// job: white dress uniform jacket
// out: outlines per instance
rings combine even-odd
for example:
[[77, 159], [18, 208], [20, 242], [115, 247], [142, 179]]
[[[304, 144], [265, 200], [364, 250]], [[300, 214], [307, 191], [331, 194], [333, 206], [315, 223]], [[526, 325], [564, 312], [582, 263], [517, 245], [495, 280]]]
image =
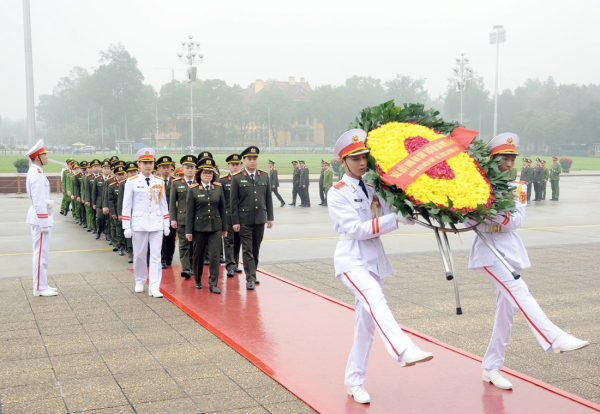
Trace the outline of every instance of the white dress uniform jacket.
[[393, 268], [384, 251], [383, 245], [379, 237], [398, 228], [396, 216], [382, 197], [374, 195], [375, 191], [371, 185], [366, 185], [368, 198], [359, 185], [359, 180], [344, 175], [341, 181], [329, 189], [327, 196], [329, 213], [334, 225], [335, 231], [340, 234], [340, 240], [337, 245], [334, 257], [336, 277], [340, 277], [344, 272], [348, 272], [357, 267], [363, 268], [383, 279], [393, 273]]
[[148, 184], [145, 177], [141, 174], [129, 179], [125, 188], [123, 197], [122, 224], [123, 229], [130, 229], [133, 231], [144, 231], [148, 232], [159, 231], [169, 228], [169, 215], [166, 197], [166, 189], [163, 180], [152, 175]]
[[[510, 265], [516, 268], [521, 269], [530, 267], [530, 263], [525, 246], [515, 231], [521, 226], [525, 216], [525, 212], [527, 204], [526, 198], [519, 195], [523, 194], [527, 194], [527, 185], [513, 182], [509, 184], [515, 194], [516, 199], [515, 202], [516, 211], [512, 214], [509, 213], [497, 216], [488, 224], [499, 224], [503, 232], [497, 233], [486, 232], [486, 226], [481, 225], [479, 228], [490, 243], [492, 243]], [[471, 269], [479, 269], [485, 266], [491, 266], [499, 260], [496, 256], [485, 244], [476, 233], [472, 245], [468, 267]]]
[[31, 225], [39, 226], [40, 228], [53, 227], [53, 210], [48, 208], [48, 201], [50, 201], [50, 184], [41, 167], [31, 164], [27, 174], [26, 185], [26, 191], [32, 203], [28, 211], [26, 222]]

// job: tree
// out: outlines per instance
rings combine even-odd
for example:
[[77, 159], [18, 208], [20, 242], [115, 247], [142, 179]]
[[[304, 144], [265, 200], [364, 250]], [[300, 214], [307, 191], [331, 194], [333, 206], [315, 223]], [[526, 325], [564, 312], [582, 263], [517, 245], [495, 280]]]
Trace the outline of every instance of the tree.
[[[463, 91], [463, 123], [465, 127], [472, 129], [481, 131], [484, 129], [489, 132], [480, 135], [485, 139], [492, 139], [492, 128], [487, 129], [485, 126], [490, 124], [490, 116], [493, 111], [493, 105], [490, 107], [491, 102], [489, 97], [490, 93], [486, 88], [482, 77], [474, 73], [471, 79], [468, 90]], [[455, 92], [455, 81], [449, 78], [446, 95], [444, 96], [443, 119], [458, 121], [460, 118], [460, 93]]]
[[398, 74], [395, 78], [385, 83], [386, 91], [386, 101], [393, 99], [397, 105], [401, 105], [405, 103], [419, 103], [424, 104], [427, 108], [430, 101], [430, 96], [424, 85], [426, 80], [427, 79], [421, 78], [414, 79], [409, 76], [402, 76]]
[[274, 89], [264, 91], [259, 94], [256, 101], [250, 105], [250, 112], [256, 124], [260, 127], [259, 134], [259, 138], [268, 145], [269, 129], [273, 141], [277, 142], [279, 132], [290, 132], [292, 128], [292, 123], [297, 114], [296, 108], [293, 99], [282, 90], [274, 88]]

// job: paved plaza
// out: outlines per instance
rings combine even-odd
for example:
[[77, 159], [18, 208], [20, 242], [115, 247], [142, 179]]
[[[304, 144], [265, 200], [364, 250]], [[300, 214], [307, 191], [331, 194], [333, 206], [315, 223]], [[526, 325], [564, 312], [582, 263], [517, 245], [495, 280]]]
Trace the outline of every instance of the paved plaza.
[[[5, 213], [0, 222], [0, 413], [77, 412], [130, 413], [158, 412], [304, 413], [312, 410], [167, 300], [133, 293], [133, 278], [125, 259], [114, 254], [103, 239], [96, 241], [68, 218], [58, 216], [52, 236], [49, 272], [52, 283], [60, 289], [60, 296], [51, 299], [31, 296], [31, 242], [24, 215], [30, 201], [22, 196], [10, 195], [0, 197]], [[527, 247], [533, 267], [522, 274], [531, 291], [553, 323], [592, 344], [582, 351], [559, 355], [543, 353], [521, 315], [517, 315], [506, 359], [506, 366], [600, 404], [600, 319], [600, 215], [600, 177], [574, 177], [561, 180], [561, 202], [531, 203], [521, 235]], [[495, 304], [495, 288], [484, 275], [466, 268], [471, 235], [450, 236], [455, 254], [463, 315], [456, 316], [453, 283], [447, 281], [432, 233], [414, 225], [383, 238], [396, 272], [386, 280], [385, 293], [398, 322], [479, 356], [484, 354], [492, 328]], [[326, 209], [313, 203], [312, 209], [276, 208], [275, 227], [265, 232], [261, 268], [350, 304], [355, 299], [333, 275], [332, 257], [336, 239]], [[340, 392], [344, 392], [343, 372], [340, 373]]]

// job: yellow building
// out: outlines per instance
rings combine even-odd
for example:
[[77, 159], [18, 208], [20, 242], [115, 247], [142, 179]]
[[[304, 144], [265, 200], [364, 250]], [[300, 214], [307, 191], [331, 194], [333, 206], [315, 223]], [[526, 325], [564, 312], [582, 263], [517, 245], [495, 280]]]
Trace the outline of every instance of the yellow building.
[[[264, 82], [263, 80], [257, 80], [248, 87], [242, 91], [243, 100], [246, 114], [250, 120], [246, 126], [245, 134], [250, 137], [268, 133], [262, 130], [263, 128], [252, 121], [249, 115], [250, 105], [256, 102], [261, 93], [275, 89], [281, 90], [290, 96], [295, 102], [306, 101], [313, 90], [304, 78], [300, 78], [299, 82], [296, 82], [295, 77], [291, 76], [287, 82], [279, 81]], [[271, 146], [281, 147], [284, 146], [324, 146], [324, 126], [315, 118], [306, 117], [304, 118], [298, 118], [294, 120], [289, 131], [271, 131]]]

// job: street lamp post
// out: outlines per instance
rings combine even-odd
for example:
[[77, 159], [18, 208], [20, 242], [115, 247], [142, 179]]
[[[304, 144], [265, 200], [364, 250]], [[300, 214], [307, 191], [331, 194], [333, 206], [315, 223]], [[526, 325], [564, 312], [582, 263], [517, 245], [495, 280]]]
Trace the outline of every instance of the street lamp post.
[[26, 86], [27, 116], [28, 145], [32, 147], [35, 142], [35, 107], [34, 94], [33, 73], [32, 50], [31, 32], [30, 9], [30, 5], [29, 0], [23, 0], [24, 39], [25, 52]]
[[200, 42], [192, 40], [194, 35], [190, 34], [188, 36], [188, 40], [181, 40], [181, 50], [177, 52], [180, 61], [189, 65], [187, 75], [188, 83], [190, 83], [190, 109], [191, 129], [190, 133], [191, 141], [191, 151], [194, 151], [193, 128], [193, 121], [194, 117], [193, 110], [193, 83], [196, 79], [196, 70], [195, 65], [201, 63], [204, 56], [204, 54], [199, 50]]
[[495, 93], [494, 116], [494, 122], [493, 135], [496, 136], [497, 134], [497, 117], [498, 95], [498, 71], [499, 49], [499, 44], [506, 42], [506, 32], [502, 25], [495, 25], [492, 32], [490, 34], [490, 44], [496, 45], [496, 63], [495, 86]]
[[455, 86], [456, 92], [460, 92], [460, 124], [464, 123], [463, 122], [463, 94], [468, 88], [473, 70], [469, 64], [469, 58], [465, 56], [465, 52], [462, 52], [461, 55], [455, 58], [457, 63], [453, 66], [453, 70], [455, 73]]

